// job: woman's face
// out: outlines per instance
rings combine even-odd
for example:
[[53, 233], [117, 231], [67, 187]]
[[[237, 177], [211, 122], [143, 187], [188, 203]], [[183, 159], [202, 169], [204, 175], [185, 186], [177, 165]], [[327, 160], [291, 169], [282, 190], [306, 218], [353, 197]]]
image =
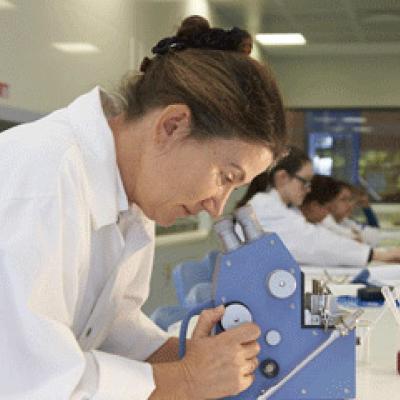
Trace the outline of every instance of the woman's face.
[[307, 221], [315, 224], [319, 223], [324, 220], [329, 213], [329, 211], [325, 205], [321, 205], [316, 201], [312, 201], [306, 205], [302, 205], [301, 210]]
[[306, 195], [310, 190], [311, 184], [311, 180], [313, 176], [313, 171], [311, 162], [306, 162], [300, 169], [297, 173], [291, 176], [285, 171], [277, 171], [283, 173], [281, 181], [277, 187], [277, 189], [280, 193], [282, 198], [286, 204], [298, 207], [301, 206]]
[[250, 144], [239, 139], [217, 139], [198, 141], [189, 136], [169, 148], [167, 152], [160, 154], [155, 158], [150, 157], [143, 165], [143, 170], [138, 182], [141, 190], [137, 192], [135, 201], [143, 210], [146, 215], [161, 225], [166, 226], [173, 224], [177, 218], [195, 215], [203, 210], [215, 218], [221, 215], [227, 200], [234, 189], [248, 183], [270, 165], [273, 159], [272, 152], [266, 147], [259, 144]]
[[164, 226], [172, 225], [177, 218], [194, 215], [204, 210], [214, 217], [221, 215], [229, 195], [236, 188], [252, 181], [254, 177], [264, 171], [273, 162], [273, 154], [269, 148], [259, 143], [250, 143], [237, 138], [231, 139], [218, 138], [198, 140], [191, 135], [191, 111], [185, 104], [175, 104], [149, 111], [144, 117], [134, 121], [125, 121], [123, 113], [108, 120], [115, 139], [117, 162], [128, 200], [137, 204], [149, 218]]
[[353, 210], [354, 204], [352, 193], [349, 188], [343, 187], [336, 197], [332, 201], [328, 203], [328, 207], [329, 211], [336, 221], [340, 222], [351, 215]]

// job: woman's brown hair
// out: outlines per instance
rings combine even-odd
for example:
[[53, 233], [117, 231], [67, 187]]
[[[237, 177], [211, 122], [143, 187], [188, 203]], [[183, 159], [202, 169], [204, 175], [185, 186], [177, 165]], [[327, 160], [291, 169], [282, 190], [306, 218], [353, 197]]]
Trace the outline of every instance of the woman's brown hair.
[[144, 74], [125, 78], [120, 91], [123, 102], [122, 107], [128, 121], [142, 117], [150, 110], [172, 104], [185, 104], [191, 109], [191, 135], [198, 140], [218, 138], [237, 138], [250, 142], [258, 142], [263, 145], [267, 145], [275, 155], [280, 154], [286, 139], [285, 116], [281, 96], [271, 70], [266, 66], [238, 51], [239, 41], [233, 39], [237, 33], [238, 27], [228, 31], [218, 28], [210, 28], [208, 22], [203, 17], [193, 16], [184, 20], [175, 37], [162, 39], [153, 49], [155, 56], [151, 59], [145, 58], [141, 69]]

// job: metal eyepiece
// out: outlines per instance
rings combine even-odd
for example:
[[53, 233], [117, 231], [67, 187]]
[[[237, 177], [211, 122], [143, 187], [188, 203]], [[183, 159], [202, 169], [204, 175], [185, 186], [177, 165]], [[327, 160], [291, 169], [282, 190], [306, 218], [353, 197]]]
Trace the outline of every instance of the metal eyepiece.
[[214, 225], [214, 230], [220, 239], [224, 248], [224, 252], [228, 252], [239, 248], [242, 244], [238, 236], [235, 231], [233, 222], [232, 217], [227, 217], [217, 221]]
[[264, 232], [259, 222], [251, 205], [248, 204], [238, 209], [234, 212], [235, 217], [238, 223], [241, 225], [243, 232], [246, 243], [247, 242], [254, 240], [258, 238], [264, 234]]

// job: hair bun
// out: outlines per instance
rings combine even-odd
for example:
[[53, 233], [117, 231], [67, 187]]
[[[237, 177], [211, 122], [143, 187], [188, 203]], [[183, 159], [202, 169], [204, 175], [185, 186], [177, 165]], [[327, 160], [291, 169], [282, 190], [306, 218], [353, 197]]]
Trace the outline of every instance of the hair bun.
[[150, 66], [152, 62], [152, 60], [150, 58], [146, 57], [145, 56], [141, 63], [140, 67], [140, 71], [144, 73], [146, 72], [146, 71]]
[[208, 21], [204, 17], [197, 15], [192, 16], [188, 17], [182, 21], [181, 25], [177, 32], [177, 38], [189, 38], [195, 36], [200, 35], [210, 30], [210, 25]]

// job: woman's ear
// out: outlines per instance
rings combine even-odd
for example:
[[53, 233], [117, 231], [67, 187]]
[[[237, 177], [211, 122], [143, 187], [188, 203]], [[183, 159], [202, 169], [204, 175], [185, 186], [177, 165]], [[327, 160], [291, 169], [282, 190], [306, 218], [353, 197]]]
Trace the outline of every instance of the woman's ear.
[[276, 188], [280, 187], [286, 184], [290, 179], [290, 175], [284, 170], [278, 170], [274, 175], [274, 184]]
[[173, 146], [181, 141], [190, 135], [191, 113], [189, 107], [184, 104], [173, 104], [165, 107], [158, 116], [155, 124], [154, 141], [156, 145], [160, 150], [165, 151], [169, 150]]

